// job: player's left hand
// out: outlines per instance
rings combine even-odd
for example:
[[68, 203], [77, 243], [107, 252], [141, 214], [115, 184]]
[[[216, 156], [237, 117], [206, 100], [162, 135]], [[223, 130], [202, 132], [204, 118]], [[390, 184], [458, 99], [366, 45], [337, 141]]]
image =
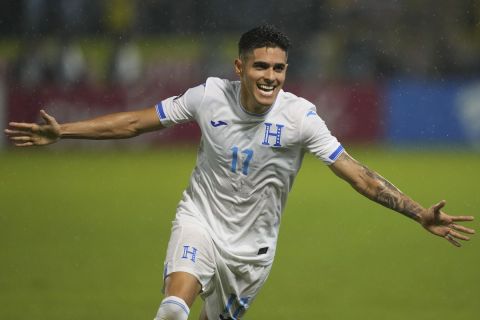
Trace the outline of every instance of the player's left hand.
[[456, 223], [456, 222], [469, 221], [474, 221], [474, 216], [451, 216], [441, 211], [441, 210], [445, 205], [447, 201], [443, 200], [426, 210], [425, 210], [420, 219], [421, 225], [430, 232], [436, 235], [444, 238], [455, 246], [460, 247], [461, 243], [456, 240], [470, 240], [469, 237], [461, 233], [474, 234], [475, 230], [463, 226]]

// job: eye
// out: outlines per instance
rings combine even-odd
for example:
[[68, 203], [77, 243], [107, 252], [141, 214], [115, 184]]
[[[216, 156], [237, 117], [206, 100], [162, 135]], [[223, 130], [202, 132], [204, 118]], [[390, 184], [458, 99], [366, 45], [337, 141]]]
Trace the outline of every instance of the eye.
[[285, 65], [283, 64], [277, 64], [274, 66], [274, 70], [277, 72], [281, 72], [285, 70]]
[[255, 62], [253, 65], [254, 68], [258, 70], [264, 70], [269, 68], [269, 65], [267, 63], [261, 62]]

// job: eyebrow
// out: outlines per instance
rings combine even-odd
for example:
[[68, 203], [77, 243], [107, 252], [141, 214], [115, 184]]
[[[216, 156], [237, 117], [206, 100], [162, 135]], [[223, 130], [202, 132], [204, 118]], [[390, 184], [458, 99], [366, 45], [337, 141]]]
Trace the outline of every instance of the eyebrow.
[[[270, 66], [270, 64], [266, 62], [262, 61], [255, 61], [254, 63], [253, 61], [253, 66], [256, 67], [261, 67], [266, 68]], [[283, 68], [287, 65], [284, 63], [277, 63], [273, 64], [273, 67], [276, 68], [281, 67]]]

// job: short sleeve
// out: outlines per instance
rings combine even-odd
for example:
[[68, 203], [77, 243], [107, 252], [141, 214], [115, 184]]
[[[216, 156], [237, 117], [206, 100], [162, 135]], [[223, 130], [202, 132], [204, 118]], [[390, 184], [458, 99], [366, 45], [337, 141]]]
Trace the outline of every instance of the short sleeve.
[[182, 95], [170, 97], [161, 101], [155, 105], [158, 116], [162, 124], [166, 127], [172, 126], [172, 125], [191, 121], [195, 119], [197, 111], [201, 104], [205, 95], [205, 85], [203, 84], [189, 89]]
[[322, 119], [321, 119], [313, 109], [306, 112], [304, 116], [300, 132], [301, 137], [304, 148], [328, 165], [334, 163], [344, 150], [343, 146], [340, 143], [331, 133]]

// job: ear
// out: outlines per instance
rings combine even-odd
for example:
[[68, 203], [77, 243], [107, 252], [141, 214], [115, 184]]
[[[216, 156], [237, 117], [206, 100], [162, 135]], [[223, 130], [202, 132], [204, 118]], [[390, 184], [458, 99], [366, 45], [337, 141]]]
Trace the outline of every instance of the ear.
[[237, 58], [238, 59], [235, 59], [234, 63], [235, 73], [240, 76], [241, 76], [243, 69], [243, 63], [241, 59]]

